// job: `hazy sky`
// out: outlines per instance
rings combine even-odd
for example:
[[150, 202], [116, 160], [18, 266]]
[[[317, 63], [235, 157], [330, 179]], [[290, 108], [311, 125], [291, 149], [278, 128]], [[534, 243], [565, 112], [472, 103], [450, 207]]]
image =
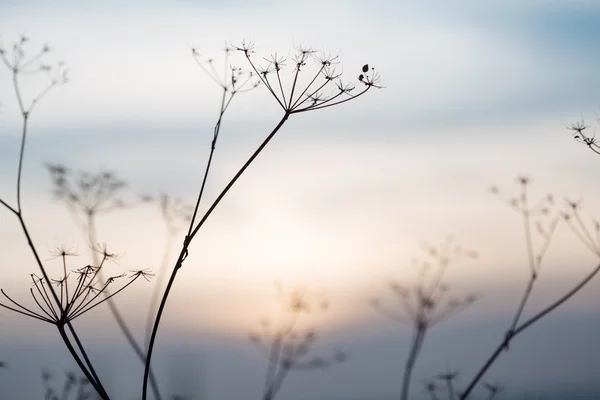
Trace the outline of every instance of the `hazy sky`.
[[[313, 322], [325, 333], [323, 350], [337, 344], [349, 350], [348, 362], [329, 371], [292, 375], [281, 392], [282, 399], [332, 399], [397, 398], [411, 331], [372, 312], [366, 301], [384, 292], [390, 277], [410, 284], [417, 277], [410, 259], [422, 254], [421, 243], [440, 244], [448, 234], [481, 256], [452, 266], [447, 278], [456, 294], [475, 292], [484, 296], [473, 308], [431, 332], [414, 376], [414, 396], [420, 398], [424, 380], [451, 367], [471, 376], [500, 339], [518, 303], [528, 274], [523, 228], [518, 215], [488, 192], [494, 183], [505, 193], [517, 194], [516, 175], [532, 176], [532, 196], [541, 198], [551, 191], [561, 205], [565, 196], [584, 200], [584, 217], [600, 216], [596, 170], [600, 157], [575, 142], [565, 126], [582, 118], [593, 124], [600, 105], [600, 2], [592, 1], [275, 1], [160, 1], [100, 2], [0, 1], [0, 46], [8, 50], [21, 33], [29, 37], [32, 54], [46, 42], [52, 49], [45, 60], [66, 62], [71, 82], [52, 90], [32, 113], [24, 166], [23, 197], [26, 219], [45, 260], [50, 258], [49, 250], [61, 244], [77, 246], [82, 256], [73, 263], [90, 263], [85, 241], [66, 209], [52, 197], [45, 162], [63, 163], [73, 169], [113, 170], [129, 183], [124, 197], [165, 192], [192, 202], [198, 189], [219, 108], [220, 90], [195, 63], [191, 48], [214, 60], [220, 72], [225, 44], [255, 43], [256, 61], [276, 52], [290, 59], [296, 47], [309, 45], [322, 54], [340, 54], [338, 69], [347, 82], [355, 82], [363, 63], [377, 68], [384, 88], [337, 107], [293, 115], [221, 204], [195, 240], [175, 286], [159, 336], [156, 366], [166, 385], [209, 398], [259, 397], [265, 366], [244, 335], [277, 310], [275, 282], [307, 288], [331, 300], [330, 311]], [[598, 343], [600, 284], [593, 282], [564, 307], [521, 336], [490, 373], [489, 380], [497, 380], [511, 390], [505, 396], [541, 395], [574, 396], [575, 387], [590, 398], [599, 393], [600, 355]], [[72, 366], [54, 329], [0, 310], [0, 358], [12, 367], [0, 372], [0, 386], [10, 399], [41, 398], [40, 368], [59, 373]], [[224, 120], [205, 200], [213, 199], [283, 114], [264, 86], [235, 98]], [[100, 239], [122, 255], [114, 270], [159, 267], [166, 235], [155, 204], [102, 216], [98, 227]], [[119, 398], [136, 398], [142, 370], [105, 309], [97, 309], [78, 322]], [[561, 295], [598, 262], [564, 225], [560, 227], [549, 251], [527, 315]], [[0, 198], [14, 204], [21, 121], [8, 69], [0, 69]], [[15, 217], [0, 208], [0, 287], [28, 303], [29, 273], [37, 272]], [[117, 300], [141, 338], [151, 284], [139, 282]], [[42, 78], [24, 76], [24, 98], [31, 99], [46, 83]], [[234, 66], [250, 68], [240, 53], [229, 59]], [[59, 261], [48, 261], [49, 269], [60, 273]], [[195, 367], [201, 379], [183, 379]], [[288, 69], [284, 78], [290, 85], [292, 72]]]

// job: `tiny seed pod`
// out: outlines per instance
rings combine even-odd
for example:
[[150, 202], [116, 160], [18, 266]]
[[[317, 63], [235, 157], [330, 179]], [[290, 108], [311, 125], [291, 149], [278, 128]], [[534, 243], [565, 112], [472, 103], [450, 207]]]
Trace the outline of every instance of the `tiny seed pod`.
[[364, 64], [366, 65], [363, 65], [362, 70], [362, 72], [366, 73], [367, 71], [368, 73], [369, 68], [368, 64]]
[[358, 81], [363, 81], [364, 77], [363, 73], [362, 75], [361, 73], [358, 78], [360, 80]]

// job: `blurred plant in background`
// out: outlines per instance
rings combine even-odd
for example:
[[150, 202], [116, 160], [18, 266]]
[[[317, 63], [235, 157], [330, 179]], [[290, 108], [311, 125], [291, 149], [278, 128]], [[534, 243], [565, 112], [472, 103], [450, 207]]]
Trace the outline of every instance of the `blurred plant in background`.
[[261, 355], [267, 359], [267, 372], [264, 385], [263, 400], [274, 400], [289, 373], [293, 371], [306, 371], [326, 368], [346, 360], [346, 354], [339, 350], [328, 356], [313, 355], [313, 346], [318, 337], [316, 329], [312, 327], [304, 327], [300, 317], [313, 313], [326, 312], [329, 306], [327, 301], [310, 296], [305, 290], [298, 289], [286, 293], [280, 282], [277, 286], [279, 302], [282, 307], [282, 313], [276, 318], [263, 318], [260, 322], [260, 328], [250, 333], [249, 338]]
[[455, 244], [452, 237], [448, 237], [440, 246], [436, 247], [428, 245], [424, 246], [426, 257], [413, 260], [413, 264], [418, 270], [418, 277], [416, 282], [411, 286], [404, 285], [394, 280], [390, 282], [389, 287], [398, 303], [393, 306], [386, 306], [377, 298], [372, 298], [369, 303], [377, 311], [383, 315], [399, 323], [410, 326], [413, 332], [412, 340], [408, 356], [405, 364], [401, 390], [401, 399], [406, 400], [409, 396], [413, 370], [429, 329], [440, 322], [457, 314], [473, 304], [477, 299], [477, 295], [471, 294], [461, 297], [449, 297], [449, 291], [450, 287], [444, 280], [448, 268], [451, 264], [460, 262], [466, 259], [476, 259], [478, 254], [459, 245]]

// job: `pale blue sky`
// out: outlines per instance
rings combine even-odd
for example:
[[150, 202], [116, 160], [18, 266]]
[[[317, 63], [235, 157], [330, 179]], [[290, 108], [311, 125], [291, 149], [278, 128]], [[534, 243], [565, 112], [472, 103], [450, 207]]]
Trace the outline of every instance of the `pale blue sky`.
[[[409, 261], [423, 240], [438, 242], [449, 233], [481, 254], [480, 260], [458, 265], [448, 277], [458, 292], [483, 291], [485, 298], [462, 316], [432, 332], [416, 371], [415, 388], [427, 377], [451, 367], [471, 375], [501, 336], [526, 280], [525, 250], [519, 217], [487, 193], [491, 183], [510, 191], [514, 177], [522, 172], [534, 177], [534, 194], [556, 193], [557, 198], [585, 196], [586, 215], [600, 216], [596, 169], [600, 158], [576, 143], [564, 125], [583, 117], [593, 123], [600, 105], [600, 1], [459, 1], [151, 1], [110, 2], [0, 1], [0, 44], [6, 47], [22, 33], [31, 38], [32, 49], [47, 42], [53, 49], [47, 60], [66, 60], [71, 82], [50, 92], [32, 115], [24, 172], [24, 202], [35, 239], [43, 250], [64, 242], [85, 246], [67, 212], [51, 197], [44, 162], [62, 162], [77, 169], [113, 169], [130, 182], [130, 194], [168, 192], [192, 201], [200, 176], [218, 109], [220, 91], [193, 62], [191, 47], [220, 61], [223, 43], [256, 42], [257, 60], [274, 52], [288, 54], [296, 44], [340, 54], [345, 78], [354, 80], [364, 62], [376, 67], [386, 88], [335, 108], [293, 116], [226, 199], [193, 245], [187, 268], [181, 271], [160, 338], [157, 368], [169, 383], [168, 369], [186, 352], [186, 363], [201, 365], [202, 384], [188, 388], [191, 393], [232, 400], [251, 392], [259, 396], [264, 364], [244, 338], [244, 332], [273, 307], [272, 282], [276, 279], [322, 289], [333, 302], [328, 322], [323, 324], [326, 345], [340, 343], [349, 349], [350, 361], [339, 368], [290, 378], [281, 399], [395, 399], [410, 332], [372, 314], [365, 301], [381, 291], [387, 278], [412, 279]], [[600, 392], [596, 382], [600, 367], [598, 340], [600, 285], [595, 281], [561, 310], [522, 336], [489, 376], [506, 384], [511, 395], [565, 393], [577, 387], [592, 398]], [[0, 311], [0, 357], [14, 367], [1, 373], [0, 384], [15, 399], [41, 397], [40, 368], [61, 370], [70, 366], [54, 330]], [[235, 99], [225, 119], [206, 199], [212, 198], [282, 115], [263, 87]], [[156, 210], [149, 206], [100, 220], [101, 237], [124, 254], [121, 267], [157, 267], [164, 236]], [[126, 349], [123, 342], [105, 310], [79, 322], [120, 396], [135, 396], [141, 370]], [[531, 306], [538, 309], [565, 290], [597, 262], [565, 227], [557, 236]], [[0, 68], [0, 198], [13, 203], [20, 124], [9, 71]], [[12, 214], [0, 209], [0, 285], [24, 300], [33, 266]], [[139, 287], [120, 299], [140, 335], [148, 287]], [[221, 376], [227, 370], [241, 385], [236, 389]], [[23, 84], [29, 96], [42, 82]], [[116, 362], [124, 366], [116, 372], [106, 367]], [[192, 304], [197, 313], [181, 314]], [[240, 56], [233, 63], [248, 67]]]

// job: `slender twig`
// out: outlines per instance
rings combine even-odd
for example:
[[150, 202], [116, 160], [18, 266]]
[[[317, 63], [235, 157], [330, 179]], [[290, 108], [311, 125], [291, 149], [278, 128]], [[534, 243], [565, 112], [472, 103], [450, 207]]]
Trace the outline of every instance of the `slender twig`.
[[411, 344], [410, 352], [405, 365], [403, 377], [402, 382], [402, 387], [400, 399], [403, 400], [407, 400], [409, 395], [411, 378], [412, 378], [412, 374], [415, 363], [421, 349], [427, 329], [427, 326], [419, 326], [415, 330]]
[[[16, 208], [10, 207], [6, 202], [2, 201], [2, 204], [15, 214], [19, 222], [26, 239], [29, 247], [41, 272], [45, 282], [50, 283], [51, 281], [40, 258], [31, 238], [23, 216], [23, 210], [21, 200], [22, 172], [23, 168], [29, 118], [31, 111], [41, 98], [47, 94], [51, 88], [58, 84], [58, 80], [52, 80], [51, 84], [33, 99], [28, 109], [25, 105], [21, 92], [19, 84], [18, 76], [23, 66], [22, 62], [23, 58], [21, 46], [26, 42], [26, 38], [22, 37], [18, 45], [15, 45], [15, 50], [13, 53], [14, 62], [11, 64], [9, 60], [2, 54], [2, 61], [8, 66], [12, 73], [13, 86], [20, 112], [23, 120], [21, 134], [21, 139], [18, 162], [18, 167], [16, 185], [16, 192], [17, 204]], [[80, 341], [76, 339], [79, 350], [88, 363], [87, 367], [81, 362], [68, 337], [64, 332], [64, 325], [66, 325], [76, 338], [75, 331], [71, 324], [68, 320], [61, 325], [57, 325], [62, 338], [79, 366], [102, 398], [107, 400], [108, 396], [105, 391], [96, 375], [90, 367], [89, 359]], [[64, 310], [62, 304], [58, 295], [53, 287], [49, 285], [50, 296], [58, 308], [60, 315], [64, 315]]]
[[[531, 230], [531, 216], [539, 207], [530, 207], [527, 194], [527, 189], [530, 182], [529, 178], [522, 176], [518, 176], [517, 181], [521, 188], [521, 193], [519, 198], [506, 202], [511, 208], [521, 214], [525, 236], [527, 256], [530, 275], [527, 284], [508, 329], [502, 341], [474, 377], [461, 396], [461, 400], [466, 399], [486, 372], [501, 354], [503, 350], [508, 351], [510, 343], [517, 334], [564, 302], [566, 298], [554, 306], [539, 313], [531, 319], [524, 323], [519, 324], [528, 301], [531, 295], [541, 267], [543, 258], [547, 251], [559, 221], [558, 218], [553, 219], [547, 232], [541, 232], [544, 239], [544, 241], [538, 254], [536, 256], [533, 244], [533, 236]], [[596, 271], [581, 282], [577, 287], [581, 288], [590, 279], [595, 275]], [[546, 197], [546, 202], [551, 202], [552, 197], [550, 195]], [[493, 187], [492, 193], [499, 194], [498, 189]], [[567, 298], [571, 297], [578, 289], [574, 292], [570, 293]], [[583, 239], [584, 244], [588, 243]]]
[[[101, 291], [105, 297], [103, 301], [107, 304], [112, 315], [121, 331], [139, 359], [144, 365], [146, 361], [146, 353], [136, 339], [126, 322], [123, 316], [112, 298], [118, 293], [134, 282], [135, 278], [118, 291], [109, 295], [106, 291]], [[95, 220], [95, 213], [91, 211], [87, 215], [88, 240], [92, 248], [97, 242], [97, 236]], [[161, 400], [162, 396], [152, 367], [149, 372], [149, 378], [151, 387], [156, 400]], [[75, 314], [72, 318], [75, 318], [83, 313], [88, 311], [101, 303], [96, 304]], [[94, 263], [98, 265], [98, 253], [93, 251]], [[104, 282], [101, 271], [99, 272], [101, 281]]]
[[472, 391], [487, 371], [509, 344], [517, 335], [548, 314], [559, 307], [573, 296], [595, 277], [600, 271], [600, 263], [581, 281], [564, 295], [547, 307], [515, 328], [510, 336], [505, 336], [502, 342], [497, 346], [495, 350], [474, 377], [460, 397], [461, 400], [468, 398]]
[[185, 259], [188, 253], [188, 246], [193, 238], [223, 198], [254, 160], [275, 135], [287, 120], [290, 114], [286, 112], [282, 118], [273, 130], [238, 171], [235, 175], [213, 202], [196, 226], [186, 238], [170, 277], [157, 312], [148, 348], [147, 356], [143, 381], [142, 400], [147, 400], [147, 387], [151, 358], [158, 328], [166, 303], [178, 271], [182, 266]]

